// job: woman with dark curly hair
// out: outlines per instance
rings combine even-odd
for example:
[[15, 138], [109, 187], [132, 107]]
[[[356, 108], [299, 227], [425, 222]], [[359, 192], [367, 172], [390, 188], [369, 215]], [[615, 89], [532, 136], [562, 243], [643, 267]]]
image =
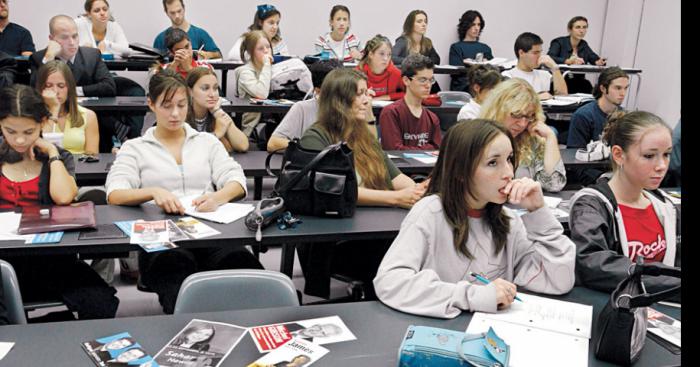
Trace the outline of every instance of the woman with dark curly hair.
[[[475, 10], [467, 10], [461, 17], [459, 21], [458, 28], [459, 41], [450, 45], [449, 61], [450, 65], [461, 66], [465, 65], [465, 59], [478, 59], [477, 55], [481, 54], [484, 60], [489, 60], [493, 58], [492, 50], [489, 46], [478, 41], [485, 26], [485, 22], [481, 14]], [[453, 75], [451, 81], [450, 90], [468, 92], [469, 83], [466, 75]]]

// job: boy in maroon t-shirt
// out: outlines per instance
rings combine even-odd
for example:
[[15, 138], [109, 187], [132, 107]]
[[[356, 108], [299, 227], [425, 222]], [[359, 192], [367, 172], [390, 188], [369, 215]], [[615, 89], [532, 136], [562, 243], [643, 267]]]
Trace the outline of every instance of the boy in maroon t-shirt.
[[379, 119], [382, 147], [386, 150], [438, 150], [441, 140], [440, 121], [436, 114], [422, 107], [422, 101], [428, 97], [432, 86], [435, 82], [433, 75], [434, 63], [427, 57], [420, 54], [412, 54], [405, 58], [401, 66], [402, 78], [407, 90], [404, 97], [383, 109]]

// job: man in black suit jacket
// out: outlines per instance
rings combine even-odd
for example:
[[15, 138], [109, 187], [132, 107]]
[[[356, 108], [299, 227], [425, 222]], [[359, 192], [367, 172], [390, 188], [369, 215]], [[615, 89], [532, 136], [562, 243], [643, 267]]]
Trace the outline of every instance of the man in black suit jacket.
[[102, 60], [100, 51], [95, 48], [79, 47], [79, 39], [77, 25], [71, 17], [64, 15], [58, 15], [51, 18], [49, 26], [50, 31], [48, 47], [31, 55], [31, 85], [35, 85], [37, 69], [45, 63], [58, 58], [68, 63], [78, 87], [78, 96], [112, 97], [116, 95], [116, 85], [106, 65]]

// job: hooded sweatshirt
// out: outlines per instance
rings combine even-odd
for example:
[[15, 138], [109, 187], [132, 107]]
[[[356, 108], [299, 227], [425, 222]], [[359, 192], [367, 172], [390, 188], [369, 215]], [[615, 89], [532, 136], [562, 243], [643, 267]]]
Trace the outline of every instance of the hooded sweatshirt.
[[405, 94], [405, 86], [401, 77], [401, 71], [390, 61], [385, 71], [380, 74], [374, 74], [367, 63], [358, 66], [358, 69], [366, 74], [368, 79], [368, 88], [375, 90], [375, 97], [379, 97], [388, 94], [391, 100], [397, 100], [402, 98]]

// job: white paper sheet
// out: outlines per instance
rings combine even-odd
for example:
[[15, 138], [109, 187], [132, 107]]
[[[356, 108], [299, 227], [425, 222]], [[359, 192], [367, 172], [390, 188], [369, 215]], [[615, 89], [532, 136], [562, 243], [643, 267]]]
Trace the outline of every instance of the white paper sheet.
[[2, 360], [12, 348], [13, 347], [15, 343], [7, 342], [0, 342], [0, 360]]
[[549, 207], [550, 208], [555, 208], [561, 203], [562, 199], [562, 198], [546, 196], [544, 196], [544, 199], [545, 205]]
[[228, 224], [234, 221], [244, 217], [255, 208], [252, 204], [227, 203], [218, 207], [216, 211], [212, 212], [198, 212], [191, 204], [194, 199], [200, 195], [193, 195], [180, 198], [181, 203], [185, 209], [185, 213], [190, 216], [211, 221], [218, 223]]

